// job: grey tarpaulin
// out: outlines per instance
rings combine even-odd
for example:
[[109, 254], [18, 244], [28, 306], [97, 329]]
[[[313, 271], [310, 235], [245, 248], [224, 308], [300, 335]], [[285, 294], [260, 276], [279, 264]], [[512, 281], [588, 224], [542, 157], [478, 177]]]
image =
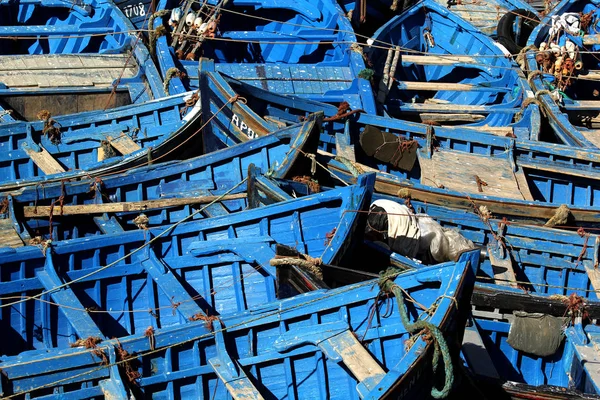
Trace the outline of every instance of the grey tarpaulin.
[[566, 319], [539, 313], [528, 313], [521, 311], [515, 311], [513, 314], [515, 318], [510, 328], [507, 342], [513, 348], [524, 352], [539, 356], [548, 356], [554, 354], [560, 346], [564, 338], [563, 327], [566, 321]]

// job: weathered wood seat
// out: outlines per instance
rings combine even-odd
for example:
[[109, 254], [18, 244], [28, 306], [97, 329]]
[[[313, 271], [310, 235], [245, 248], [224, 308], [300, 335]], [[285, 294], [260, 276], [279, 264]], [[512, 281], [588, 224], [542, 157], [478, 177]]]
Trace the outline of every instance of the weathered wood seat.
[[481, 186], [481, 193], [486, 195], [523, 200], [533, 200], [526, 183], [526, 179], [522, 171], [513, 172], [510, 163], [504, 158], [483, 156], [445, 150], [440, 150], [433, 153], [432, 158], [426, 158], [419, 152], [419, 161], [421, 168], [421, 184], [432, 186], [443, 185], [446, 189], [453, 190], [463, 193], [479, 193], [477, 177], [488, 185]]
[[100, 55], [96, 54], [64, 54], [62, 55], [38, 55], [0, 56], [0, 83], [13, 90], [25, 90], [31, 88], [88, 87], [110, 87], [117, 78], [130, 78], [137, 75], [138, 69], [135, 59], [127, 54]]

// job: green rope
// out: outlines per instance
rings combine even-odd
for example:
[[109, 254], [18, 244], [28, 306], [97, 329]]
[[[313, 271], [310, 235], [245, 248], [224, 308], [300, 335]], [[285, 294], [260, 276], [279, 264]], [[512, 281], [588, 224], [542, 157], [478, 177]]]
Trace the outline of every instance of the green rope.
[[393, 293], [396, 298], [402, 323], [407, 332], [412, 335], [417, 334], [423, 334], [425, 330], [432, 336], [435, 345], [432, 362], [433, 370], [433, 374], [435, 375], [440, 360], [440, 353], [444, 364], [445, 381], [442, 390], [432, 387], [431, 396], [437, 399], [444, 398], [448, 396], [452, 388], [454, 380], [453, 367], [449, 349], [445, 339], [439, 328], [430, 322], [422, 320], [418, 320], [413, 323], [410, 322], [406, 308], [404, 304], [404, 297], [400, 287], [395, 284], [394, 278], [402, 272], [395, 267], [388, 267], [388, 269], [380, 273], [379, 284], [381, 291], [388, 293]]
[[345, 165], [353, 176], [357, 177], [365, 172], [357, 165], [356, 165], [350, 160], [344, 157], [340, 156], [336, 156], [335, 159]]

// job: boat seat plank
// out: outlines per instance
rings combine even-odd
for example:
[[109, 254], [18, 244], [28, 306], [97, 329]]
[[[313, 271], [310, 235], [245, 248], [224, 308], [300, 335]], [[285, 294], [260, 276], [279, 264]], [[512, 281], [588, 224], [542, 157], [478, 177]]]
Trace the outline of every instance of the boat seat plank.
[[493, 112], [512, 113], [516, 111], [512, 108], [491, 108], [486, 106], [476, 105], [462, 105], [439, 103], [403, 103], [399, 105], [399, 111], [403, 112], [426, 113], [428, 112], [433, 113], [480, 113], [484, 114], [493, 111]]
[[461, 113], [421, 113], [419, 116], [422, 122], [430, 121], [443, 123], [444, 122], [458, 121], [469, 122], [476, 122], [484, 120], [486, 116], [481, 114]]
[[141, 149], [141, 146], [134, 141], [130, 136], [122, 132], [118, 137], [114, 138], [110, 136], [107, 136], [107, 139], [112, 147], [113, 147], [123, 155], [126, 155], [132, 153]]
[[101, 55], [83, 55], [69, 54], [67, 55], [38, 55], [16, 56], [0, 56], [0, 82], [12, 90], [23, 89], [34, 87], [48, 88], [71, 87], [110, 87], [118, 77], [129, 78], [136, 76], [138, 71], [138, 66], [133, 58], [129, 58], [127, 54]]
[[193, 300], [188, 292], [171, 270], [158, 259], [151, 249], [148, 258], [141, 263], [146, 270], [152, 277], [157, 286], [163, 291], [173, 304], [177, 304], [176, 310], [188, 321], [197, 314], [203, 313], [202, 309], [198, 306], [195, 300]]
[[526, 200], [533, 200], [527, 186], [519, 184], [526, 179], [519, 179], [515, 176], [524, 172], [520, 171], [514, 173], [510, 164], [505, 158], [491, 157], [446, 150], [441, 150], [433, 153], [431, 158], [427, 158], [420, 152], [418, 153], [421, 170], [421, 183], [430, 186], [436, 186], [443, 185], [446, 189], [453, 190], [463, 193], [478, 193], [478, 187], [475, 176], [477, 176], [489, 186], [482, 186], [482, 194], [513, 199]]
[[223, 34], [223, 38], [245, 41], [266, 41], [275, 42], [280, 41], [284, 42], [303, 41], [301, 42], [308, 41], [308, 42], [321, 41], [334, 42], [339, 40], [339, 35], [318, 30], [310, 31], [308, 30], [303, 32], [301, 36], [281, 33], [262, 31], [254, 30], [256, 31], [228, 31]]
[[0, 241], [4, 247], [10, 247], [14, 248], [24, 246], [24, 244], [21, 238], [17, 232], [11, 220], [7, 218], [8, 219], [0, 219]]
[[577, 75], [578, 80], [579, 79], [586, 80], [600, 80], [600, 70], [588, 70], [585, 74], [581, 74]]
[[406, 55], [404, 54], [400, 56], [403, 63], [409, 63], [421, 65], [454, 65], [457, 63], [465, 63], [470, 64], [477, 63], [476, 59], [472, 57], [468, 56], [442, 55], [431, 54], [429, 55]]
[[586, 45], [595, 45], [600, 44], [600, 34], [592, 34], [588, 35], [585, 35], [583, 38], [583, 44]]
[[216, 200], [222, 201], [242, 199], [247, 197], [246, 193], [239, 193], [222, 196], [208, 196], [178, 197], [163, 199], [157, 199], [142, 201], [120, 202], [96, 204], [65, 205], [59, 209], [52, 210], [52, 206], [23, 206], [24, 217], [46, 217], [50, 216], [50, 211], [56, 215], [81, 215], [126, 212], [141, 212], [149, 210], [195, 204], [206, 204]]
[[589, 110], [591, 111], [596, 110], [600, 110], [600, 100], [578, 100], [571, 104], [566, 104], [563, 106], [566, 110], [571, 111], [580, 111]]
[[94, 222], [99, 229], [105, 234], [118, 234], [124, 232], [123, 228], [116, 218], [113, 216], [109, 217], [107, 214], [102, 216], [93, 218]]
[[40, 146], [41, 150], [42, 151], [38, 152], [31, 148], [24, 145], [24, 150], [36, 165], [41, 171], [48, 175], [66, 172], [66, 171], [50, 153], [44, 148]]
[[600, 129], [580, 129], [581, 134], [590, 142], [594, 144], [596, 147], [600, 147]]
[[466, 91], [492, 91], [505, 90], [502, 88], [489, 86], [480, 86], [471, 84], [457, 83], [432, 82], [410, 81], [394, 81], [400, 90], [407, 90], [442, 91], [457, 91], [461, 92]]

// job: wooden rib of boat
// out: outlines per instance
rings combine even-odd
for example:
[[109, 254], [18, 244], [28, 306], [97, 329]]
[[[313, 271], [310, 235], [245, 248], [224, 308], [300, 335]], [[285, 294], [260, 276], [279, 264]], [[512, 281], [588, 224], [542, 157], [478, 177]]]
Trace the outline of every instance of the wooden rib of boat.
[[[300, 124], [282, 129], [255, 141], [190, 159], [149, 165], [111, 176], [22, 188], [4, 197], [5, 210], [1, 231], [5, 246], [17, 247], [50, 239], [54, 241], [109, 234], [139, 229], [139, 217], [143, 215], [145, 228], [175, 223], [185, 218], [198, 219], [206, 217], [225, 215], [246, 209], [252, 200], [247, 197], [248, 185], [245, 181], [250, 165], [274, 178], [292, 178], [297, 173], [304, 174], [309, 168], [308, 161], [299, 152], [315, 153], [322, 116], [314, 114], [310, 119]], [[261, 186], [258, 178], [256, 185]], [[237, 189], [228, 192], [237, 185]]]
[[479, 128], [484, 134], [487, 128], [499, 128], [521, 139], [535, 139], [539, 136], [540, 118], [538, 107], [530, 101], [533, 95], [524, 76], [515, 63], [505, 57], [492, 39], [433, 0], [425, 0], [411, 7], [385, 24], [369, 39], [365, 54], [375, 70], [374, 89], [377, 93], [377, 101], [382, 105], [385, 115], [435, 125], [465, 125]]
[[[461, 337], [472, 281], [473, 267], [477, 262], [478, 252], [464, 253], [458, 261], [399, 275], [392, 281], [404, 290], [404, 300], [400, 306], [394, 303], [386, 307], [378, 300], [377, 279], [334, 289], [322, 289], [289, 299], [268, 302], [241, 313], [225, 315], [211, 321], [211, 330], [205, 321], [186, 322], [168, 327], [155, 327], [151, 336], [145, 336], [143, 330], [118, 340], [102, 340], [93, 349], [77, 348], [47, 351], [34, 351], [15, 356], [2, 357], [3, 371], [13, 393], [28, 392], [33, 399], [42, 392], [35, 389], [44, 384], [74, 398], [86, 398], [100, 395], [127, 396], [128, 389], [139, 396], [216, 397], [288, 398], [290, 391], [303, 398], [330, 398], [331, 392], [351, 398], [380, 398], [386, 396], [401, 396], [408, 399], [428, 397], [433, 386], [442, 380], [441, 361], [437, 376], [432, 376], [431, 359], [434, 343], [417, 336], [406, 345], [409, 335], [401, 322], [398, 307], [407, 311], [411, 324], [419, 320], [420, 306], [432, 309], [427, 317], [421, 317], [440, 329], [448, 339], [451, 349]], [[120, 354], [134, 354], [138, 364], [116, 366], [115, 347]], [[129, 381], [119, 379], [119, 370], [130, 371], [127, 375], [136, 378]], [[97, 355], [104, 353], [109, 360], [104, 366]]]
[[[600, 66], [595, 54], [600, 48], [600, 44], [597, 40], [599, 7], [594, 3], [587, 1], [575, 1], [565, 0], [560, 3], [547, 15], [530, 36], [526, 56], [526, 67], [532, 87], [536, 93], [536, 97], [544, 108], [555, 136], [560, 142], [573, 146], [591, 148], [600, 147], [598, 116], [600, 112], [600, 104], [597, 100], [597, 93], [600, 88], [597, 72]], [[584, 25], [566, 29], [569, 25], [566, 21], [563, 28], [559, 29], [562, 16], [568, 13], [582, 13], [590, 20]], [[576, 17], [582, 25], [581, 15]], [[549, 38], [551, 28], [553, 36]], [[560, 50], [561, 45], [565, 51]]]
[[[473, 205], [486, 206], [493, 215], [516, 220], [545, 223], [555, 215], [558, 208], [564, 204], [571, 210], [567, 225], [594, 225], [600, 216], [599, 199], [595, 194], [599, 187], [597, 170], [600, 159], [600, 152], [591, 150], [584, 151], [567, 146], [491, 135], [482, 135], [478, 132], [461, 127], [437, 127], [363, 114], [342, 118], [336, 117], [337, 108], [324, 104], [296, 98], [280, 96], [226, 77], [224, 83], [212, 73], [206, 72], [208, 82], [215, 82], [214, 87], [230, 87], [220, 92], [213, 90], [205, 95], [215, 97], [213, 109], [231, 93], [236, 93], [248, 99], [248, 104], [255, 111], [235, 114], [247, 126], [262, 126], [268, 132], [268, 124], [264, 118], [284, 124], [298, 121], [309, 112], [324, 111], [326, 117], [321, 138], [324, 161], [338, 174], [347, 180], [355, 166], [365, 171], [377, 171], [376, 191], [396, 196], [401, 189], [414, 199], [456, 208], [471, 210]], [[360, 136], [369, 125], [374, 133], [383, 132], [393, 153], [404, 140], [415, 141], [418, 146], [416, 162], [406, 170], [396, 167], [397, 163], [378, 159], [381, 155], [367, 156], [360, 142]], [[225, 138], [213, 133], [204, 140], [205, 144], [215, 139], [215, 148], [247, 139], [247, 133], [233, 130]], [[338, 161], [328, 153], [336, 152], [338, 157], [349, 159], [351, 163]], [[265, 117], [252, 121], [255, 116]]]
[[[163, 74], [172, 68], [185, 72], [184, 81], [177, 77], [170, 80], [171, 91], [197, 89], [199, 85], [198, 58], [202, 56], [213, 60], [218, 70], [256, 86], [281, 94], [294, 94], [301, 97], [337, 104], [347, 101], [352, 109], [362, 109], [371, 113], [376, 113], [375, 103], [369, 81], [358, 76], [366, 68], [360, 52], [354, 51], [351, 45], [357, 41], [351, 26], [335, 1], [328, 0], [312, 3], [307, 1], [275, 3], [267, 0], [238, 2], [207, 1], [202, 11], [193, 7], [190, 12], [199, 13], [207, 21], [217, 20], [218, 28], [215, 34], [198, 33], [200, 29], [193, 26], [176, 29], [172, 34], [172, 41], [167, 37], [158, 37], [156, 55]], [[168, 17], [163, 17], [166, 26]]]

